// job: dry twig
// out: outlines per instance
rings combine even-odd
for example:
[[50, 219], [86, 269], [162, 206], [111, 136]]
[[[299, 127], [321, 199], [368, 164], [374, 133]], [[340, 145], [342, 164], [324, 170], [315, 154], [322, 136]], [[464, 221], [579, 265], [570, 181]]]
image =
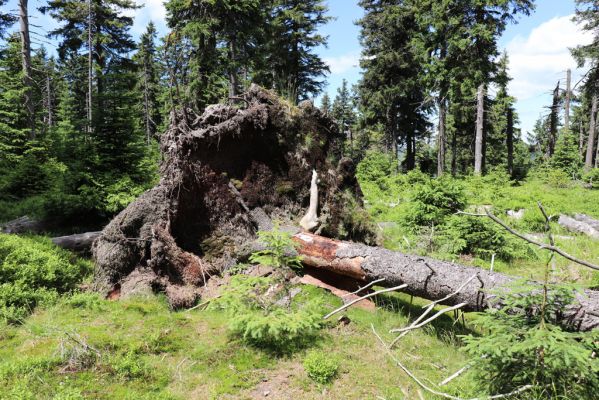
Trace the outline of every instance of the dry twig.
[[331, 317], [331, 316], [348, 308], [354, 304], [358, 302], [380, 294], [386, 293], [388, 292], [400, 290], [408, 286], [407, 284], [403, 284], [398, 286], [377, 291], [366, 295], [352, 301], [342, 306], [323, 317], [323, 319], [327, 319]]
[[592, 269], [599, 270], [599, 266], [577, 258], [567, 253], [554, 245], [543, 243], [530, 238], [521, 233], [514, 230], [493, 214], [487, 210], [486, 214], [476, 213], [471, 213], [460, 211], [456, 214], [479, 217], [487, 217], [489, 218], [501, 226], [510, 233], [542, 249], [554, 252], [575, 263], [588, 267]]
[[[372, 331], [379, 341], [388, 355], [400, 368], [424, 390], [434, 395], [452, 400], [464, 400], [463, 398], [457, 397], [443, 392], [437, 391], [429, 387], [425, 384], [400, 362], [377, 332], [373, 325], [371, 324]], [[485, 399], [490, 400], [505, 398], [518, 394], [531, 389], [534, 385], [526, 385], [508, 393], [483, 397], [472, 398], [467, 400], [481, 400]]]

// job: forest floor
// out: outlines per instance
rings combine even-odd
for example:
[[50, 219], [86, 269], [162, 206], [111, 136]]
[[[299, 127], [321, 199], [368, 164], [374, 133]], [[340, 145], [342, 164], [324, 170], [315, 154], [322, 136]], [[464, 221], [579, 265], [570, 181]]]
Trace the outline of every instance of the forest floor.
[[[55, 305], [39, 308], [20, 325], [0, 325], [0, 399], [328, 399], [431, 399], [391, 361], [381, 348], [372, 332], [372, 326], [387, 339], [389, 329], [405, 326], [417, 317], [426, 301], [401, 294], [380, 295], [375, 298], [377, 310], [349, 309], [350, 324], [327, 324], [311, 348], [282, 355], [248, 345], [229, 335], [227, 315], [220, 311], [205, 309], [172, 312], [162, 296], [142, 297], [119, 301], [103, 300], [94, 295], [84, 293], [62, 299]], [[551, 214], [582, 212], [599, 218], [599, 192], [576, 185], [555, 188], [537, 179], [517, 186], [496, 183], [493, 179], [473, 178], [463, 182], [469, 207], [493, 204], [499, 210], [526, 208], [525, 217], [514, 225], [527, 233], [538, 232], [543, 221], [537, 217], [536, 202], [541, 201]], [[469, 256], [456, 256], [433, 244], [435, 232], [415, 232], [399, 224], [409, 204], [411, 183], [390, 177], [380, 181], [362, 182], [368, 207], [382, 232], [386, 247], [411, 253], [418, 253], [489, 268], [489, 259]], [[411, 333], [398, 343], [395, 352], [411, 371], [428, 383], [437, 384], [465, 365], [468, 357], [460, 350], [460, 336], [477, 330], [472, 318], [454, 320], [453, 316], [444, 316], [421, 330]], [[325, 386], [312, 381], [304, 370], [303, 361], [308, 351], [318, 348], [339, 363], [338, 377]], [[599, 259], [597, 241], [553, 227], [558, 245], [574, 255], [596, 263]], [[511, 275], [540, 277], [547, 255], [533, 248], [534, 255], [525, 259], [496, 260], [495, 269]], [[597, 275], [558, 259], [559, 279], [586, 285], [597, 282]], [[464, 396], [478, 394], [472, 378], [467, 373], [442, 388], [447, 392]], [[324, 299], [326, 308], [332, 310], [342, 302], [324, 290], [307, 287], [306, 294]]]

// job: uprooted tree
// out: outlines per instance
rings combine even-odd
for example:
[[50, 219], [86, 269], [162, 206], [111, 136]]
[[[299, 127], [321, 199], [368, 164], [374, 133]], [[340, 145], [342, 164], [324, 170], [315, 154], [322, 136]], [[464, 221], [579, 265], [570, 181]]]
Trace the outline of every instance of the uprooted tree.
[[216, 105], [209, 107], [201, 117], [188, 112], [172, 113], [170, 128], [163, 136], [161, 146], [163, 156], [160, 184], [145, 193], [111, 221], [96, 241], [93, 250], [96, 265], [95, 288], [104, 293], [119, 291], [123, 294], [148, 286], [165, 291], [173, 307], [191, 306], [198, 295], [197, 288], [213, 274], [227, 269], [248, 255], [251, 243], [260, 229], [270, 229], [274, 220], [286, 225], [297, 225], [310, 203], [310, 189], [314, 170], [318, 174], [320, 213], [316, 232], [325, 236], [372, 242], [375, 237], [367, 222], [361, 202], [361, 192], [355, 176], [352, 160], [341, 157], [342, 136], [334, 123], [307, 101], [295, 108], [268, 91], [253, 85], [242, 98], [236, 99], [238, 105]]
[[[404, 291], [445, 304], [462, 304], [464, 310], [482, 310], [490, 306], [501, 306], [501, 299], [492, 299], [487, 290], [507, 287], [516, 280], [504, 275], [423, 257], [411, 256], [357, 243], [336, 241], [330, 238], [373, 244], [375, 237], [364, 211], [352, 161], [341, 157], [342, 136], [332, 122], [309, 103], [293, 107], [266, 90], [253, 85], [236, 106], [218, 105], [209, 107], [201, 117], [187, 112], [172, 113], [170, 129], [162, 137], [163, 158], [160, 184], [145, 193], [111, 221], [94, 242], [93, 251], [96, 263], [95, 288], [106, 295], [123, 295], [150, 290], [164, 291], [173, 307], [187, 307], [193, 305], [210, 276], [221, 272], [247, 258], [254, 248], [257, 231], [272, 229], [274, 220], [285, 226], [301, 226], [315, 230], [315, 234], [299, 233], [294, 236], [305, 265], [316, 270], [323, 278], [356, 286], [377, 280], [384, 286], [406, 284]], [[599, 292], [586, 290], [577, 294], [576, 301], [564, 313], [569, 325], [582, 330], [592, 329], [599, 325]]]

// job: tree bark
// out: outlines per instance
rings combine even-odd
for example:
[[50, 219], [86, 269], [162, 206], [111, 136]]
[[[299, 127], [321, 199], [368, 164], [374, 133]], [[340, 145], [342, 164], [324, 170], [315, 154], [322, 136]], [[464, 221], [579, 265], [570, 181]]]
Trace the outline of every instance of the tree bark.
[[51, 240], [55, 245], [65, 249], [80, 253], [86, 254], [91, 252], [92, 245], [95, 240], [102, 235], [100, 231], [96, 232], [90, 232], [59, 237], [52, 238]]
[[560, 82], [558, 81], [557, 85], [553, 92], [553, 98], [550, 117], [550, 129], [548, 146], [547, 151], [547, 157], [552, 157], [555, 151], [555, 147], [557, 140], [557, 126], [558, 122], [559, 100], [559, 90]]
[[583, 125], [581, 121], [579, 121], [579, 152], [580, 156], [583, 156], [584, 154], [584, 132]]
[[31, 47], [28, 17], [28, 0], [19, 0], [19, 18], [20, 30], [21, 48], [22, 60], [23, 82], [25, 88], [24, 95], [24, 104], [28, 115], [29, 131], [29, 136], [32, 141], [36, 137], [35, 126], [35, 110], [33, 102], [33, 85], [31, 61]]
[[476, 127], [475, 150], [475, 161], [474, 172], [477, 176], [482, 174], [483, 156], [483, 139], [484, 111], [484, 107], [485, 85], [481, 84], [478, 88], [477, 101], [477, 112]]
[[566, 91], [565, 95], [564, 116], [564, 128], [567, 133], [570, 128], [570, 114], [571, 92], [571, 70], [569, 69], [567, 70]]
[[438, 148], [437, 157], [437, 176], [440, 177], [444, 174], [445, 164], [446, 142], [446, 106], [445, 99], [439, 99], [438, 106], [439, 110], [438, 133], [438, 137], [437, 144]]
[[512, 177], [514, 176], [513, 162], [514, 154], [514, 130], [513, 111], [512, 107], [508, 107], [507, 112], [507, 129], [506, 133], [507, 135], [506, 139], [507, 149], [507, 166], [509, 175]]
[[87, 31], [88, 37], [87, 43], [88, 47], [88, 89], [86, 102], [87, 104], [87, 133], [91, 135], [93, 131], [93, 96], [92, 92], [93, 88], [93, 17], [92, 0], [88, 0], [88, 33]]
[[[518, 278], [473, 267], [469, 267], [421, 256], [409, 255], [380, 248], [355, 243], [338, 241], [307, 233], [298, 233], [293, 238], [298, 244], [298, 252], [302, 257], [304, 265], [314, 268], [324, 270], [365, 283], [384, 278], [380, 286], [393, 287], [404, 283], [408, 285], [404, 292], [433, 301], [442, 299], [453, 293], [466, 282], [470, 280], [456, 295], [441, 303], [448, 305], [466, 303], [464, 311], [482, 311], [490, 307], [501, 307], [501, 297], [489, 294], [490, 290], [509, 290], [509, 285], [517, 282]], [[576, 293], [574, 304], [565, 310], [565, 322], [582, 331], [587, 331], [599, 326], [599, 292], [590, 290]]]
[[593, 166], [593, 154], [595, 138], [596, 123], [597, 105], [598, 99], [595, 93], [592, 98], [592, 104], [589, 129], [587, 145], [585, 161], [585, 170], [590, 170]]

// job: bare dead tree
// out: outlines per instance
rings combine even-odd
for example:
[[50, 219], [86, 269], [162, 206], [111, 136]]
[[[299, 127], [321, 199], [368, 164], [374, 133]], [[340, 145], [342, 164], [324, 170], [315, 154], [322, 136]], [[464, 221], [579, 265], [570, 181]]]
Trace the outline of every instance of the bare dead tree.
[[595, 138], [596, 123], [597, 105], [598, 99], [597, 94], [593, 94], [592, 99], [592, 103], [590, 119], [589, 129], [587, 145], [585, 161], [585, 170], [590, 170], [593, 166], [593, 154]]
[[567, 70], [566, 89], [565, 95], [564, 114], [564, 129], [569, 132], [570, 126], [570, 115], [571, 93], [571, 70], [569, 69]]
[[478, 88], [477, 99], [477, 111], [476, 126], [475, 149], [475, 160], [474, 173], [478, 175], [482, 175], [483, 157], [483, 142], [484, 109], [485, 85], [481, 84]]
[[29, 131], [29, 136], [32, 141], [36, 136], [35, 127], [35, 110], [33, 102], [33, 85], [31, 59], [31, 45], [29, 28], [28, 9], [28, 0], [19, 0], [19, 20], [20, 28], [21, 50], [22, 59], [23, 83], [25, 87], [24, 98], [24, 104], [28, 115]]

